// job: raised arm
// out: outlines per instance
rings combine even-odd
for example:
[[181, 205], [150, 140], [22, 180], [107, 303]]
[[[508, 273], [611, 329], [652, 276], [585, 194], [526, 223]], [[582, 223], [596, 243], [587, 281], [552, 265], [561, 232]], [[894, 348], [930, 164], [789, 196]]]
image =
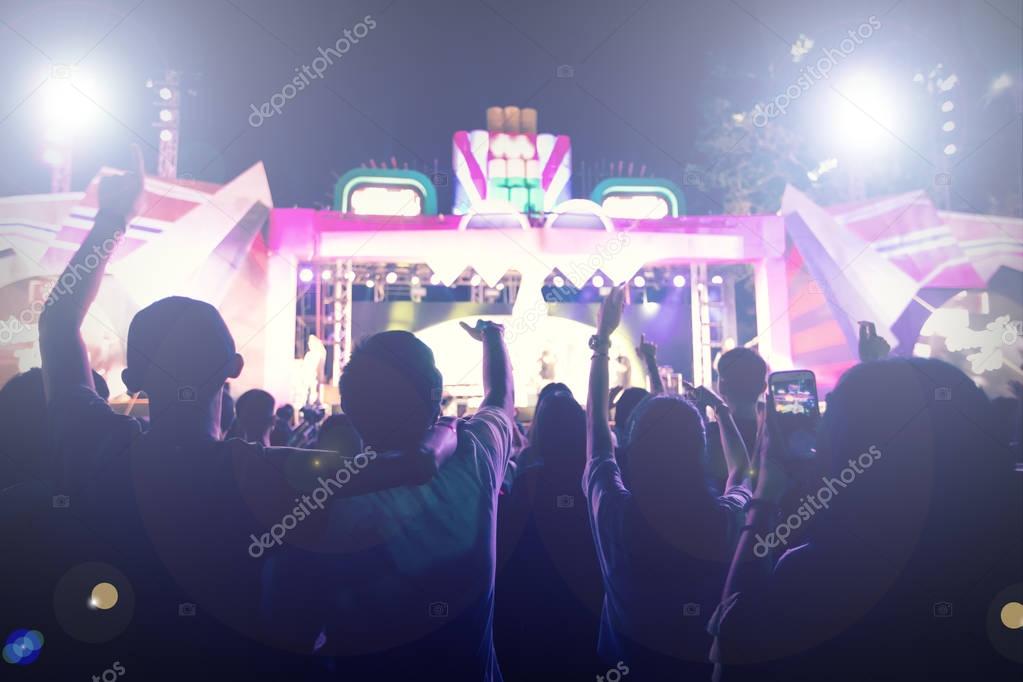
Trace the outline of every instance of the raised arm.
[[128, 219], [133, 215], [143, 187], [144, 167], [142, 154], [138, 147], [133, 147], [136, 172], [102, 178], [99, 187], [99, 208], [94, 225], [50, 292], [39, 320], [40, 349], [45, 390], [48, 402], [65, 388], [79, 385], [94, 388], [87, 352], [81, 335], [81, 325], [98, 292], [109, 259], [124, 233]]
[[721, 397], [708, 388], [702, 386], [696, 389], [698, 403], [709, 405], [714, 411], [718, 425], [718, 430], [728, 474], [725, 486], [726, 490], [740, 483], [750, 476], [750, 462], [748, 449], [731, 414], [731, 410]]
[[651, 393], [655, 395], [663, 394], [665, 392], [662, 380], [659, 371], [656, 359], [657, 346], [653, 343], [646, 340], [645, 335], [641, 335], [640, 344], [636, 349], [637, 353], [643, 362], [649, 381]]
[[499, 408], [514, 419], [514, 388], [511, 362], [503, 336], [504, 330], [503, 326], [489, 321], [478, 320], [474, 328], [463, 322], [459, 323], [473, 338], [483, 343], [483, 370], [484, 398], [481, 406]]
[[610, 344], [610, 336], [620, 323], [624, 299], [624, 287], [615, 287], [603, 301], [598, 318], [598, 332], [591, 338], [590, 345], [594, 353], [591, 360], [587, 406], [587, 459], [592, 459], [599, 454], [612, 452], [613, 444], [609, 420], [609, 405], [608, 396], [609, 384], [608, 367]]

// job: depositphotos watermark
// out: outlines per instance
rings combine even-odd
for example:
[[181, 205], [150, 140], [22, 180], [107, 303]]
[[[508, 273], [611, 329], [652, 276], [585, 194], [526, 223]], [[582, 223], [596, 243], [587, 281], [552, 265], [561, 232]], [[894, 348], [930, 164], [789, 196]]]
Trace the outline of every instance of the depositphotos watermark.
[[822, 477], [823, 486], [817, 491], [816, 495], [812, 494], [800, 499], [801, 505], [771, 532], [765, 538], [757, 534], [757, 542], [754, 547], [754, 554], [759, 558], [766, 557], [770, 549], [776, 548], [779, 544], [787, 546], [790, 535], [822, 508], [827, 510], [830, 502], [840, 489], [845, 488], [882, 456], [880, 449], [873, 445], [857, 457], [848, 460], [849, 466], [841, 470], [837, 478]]
[[254, 558], [260, 558], [265, 551], [275, 545], [280, 546], [287, 531], [295, 528], [299, 522], [311, 515], [314, 509], [323, 509], [324, 505], [336, 491], [340, 489], [377, 457], [377, 453], [368, 446], [364, 451], [345, 461], [344, 465], [332, 476], [328, 478], [318, 477], [318, 486], [312, 490], [311, 494], [304, 494], [299, 498], [295, 498], [296, 506], [277, 523], [266, 532], [257, 537], [254, 533], [249, 535], [252, 541], [248, 549], [249, 555]]
[[755, 127], [765, 127], [772, 119], [785, 114], [792, 102], [800, 97], [818, 81], [829, 78], [831, 70], [837, 66], [839, 62], [852, 54], [863, 41], [870, 38], [882, 25], [876, 15], [872, 15], [854, 30], [850, 29], [844, 39], [840, 41], [838, 48], [824, 48], [824, 54], [816, 62], [800, 69], [800, 76], [780, 94], [765, 105], [758, 104], [752, 111], [752, 122]]
[[21, 333], [37, 322], [39, 317], [46, 308], [72, 291], [85, 275], [91, 274], [103, 262], [110, 257], [124, 234], [124, 230], [118, 230], [111, 237], [92, 247], [92, 251], [84, 255], [82, 262], [70, 265], [39, 299], [34, 301], [15, 316], [11, 316], [6, 320], [0, 320], [0, 344], [7, 344], [14, 340], [15, 336]]
[[269, 118], [282, 112], [284, 105], [312, 83], [313, 79], [322, 79], [328, 68], [333, 65], [335, 59], [339, 60], [366, 36], [377, 24], [372, 15], [368, 15], [350, 29], [345, 29], [342, 35], [331, 48], [318, 47], [319, 56], [313, 59], [311, 65], [303, 65], [294, 69], [298, 74], [282, 87], [280, 91], [272, 95], [269, 100], [258, 107], [254, 104], [250, 105], [252, 111], [248, 118], [250, 126], [258, 128]]

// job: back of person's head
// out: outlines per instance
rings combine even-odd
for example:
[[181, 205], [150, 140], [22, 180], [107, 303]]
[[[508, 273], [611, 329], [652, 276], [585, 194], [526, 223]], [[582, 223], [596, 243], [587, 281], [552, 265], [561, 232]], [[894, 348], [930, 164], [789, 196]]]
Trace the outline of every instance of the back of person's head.
[[537, 398], [537, 409], [539, 409], [540, 405], [548, 395], [555, 393], [562, 392], [567, 393], [571, 398], [572, 394], [570, 389], [566, 384], [559, 382], [551, 382], [543, 387], [539, 392]]
[[261, 389], [250, 389], [242, 394], [235, 402], [235, 408], [238, 426], [243, 435], [250, 438], [261, 437], [273, 427], [275, 400], [271, 394]]
[[295, 417], [295, 409], [293, 405], [289, 404], [285, 404], [276, 410], [276, 416], [278, 420], [284, 422], [290, 426], [293, 422]]
[[914, 580], [947, 579], [948, 574], [970, 569], [971, 562], [996, 551], [1013, 513], [998, 508], [1007, 502], [1012, 481], [1012, 459], [993, 433], [990, 404], [983, 392], [959, 369], [935, 359], [895, 358], [858, 365], [845, 373], [831, 395], [819, 437], [818, 451], [831, 488], [829, 508], [814, 517], [810, 530], [814, 541], [839, 553], [853, 551], [884, 555], [883, 563], [897, 573], [912, 574]]
[[622, 391], [615, 404], [614, 411], [614, 420], [620, 435], [627, 435], [627, 431], [630, 418], [634, 411], [645, 399], [651, 395], [648, 391], [642, 388], [635, 387], [631, 387]]
[[0, 481], [0, 489], [16, 483], [53, 474], [52, 450], [49, 446], [49, 433], [46, 402], [41, 368], [33, 368], [10, 378], [0, 390]]
[[738, 346], [722, 354], [718, 360], [718, 384], [720, 393], [726, 400], [737, 403], [755, 403], [765, 391], [768, 368], [763, 358], [753, 350]]
[[366, 443], [380, 451], [413, 448], [439, 416], [442, 391], [442, 377], [435, 365], [433, 351], [412, 334], [404, 331], [387, 331], [371, 336], [356, 347], [341, 376], [339, 384], [342, 408]]
[[672, 499], [688, 498], [701, 500], [709, 494], [704, 484], [704, 469], [707, 448], [704, 423], [696, 407], [681, 396], [660, 395], [650, 397], [641, 403], [631, 415], [627, 427], [628, 455], [625, 475], [629, 489], [639, 498], [645, 497], [656, 503]]
[[226, 379], [237, 378], [243, 366], [241, 356], [236, 353], [234, 340], [219, 312], [211, 304], [178, 296], [159, 300], [139, 311], [130, 323], [127, 344], [127, 365], [121, 376], [130, 393], [144, 391], [152, 399], [190, 401], [208, 399], [220, 391]]
[[568, 391], [556, 390], [548, 392], [538, 404], [529, 433], [529, 447], [533, 456], [543, 459], [545, 472], [557, 476], [563, 472], [577, 480], [581, 477], [585, 461], [586, 435], [586, 418], [585, 411]]
[[353, 457], [362, 451], [363, 447], [362, 440], [349, 418], [343, 414], [336, 414], [327, 418], [320, 424], [315, 449], [337, 452], [344, 456]]

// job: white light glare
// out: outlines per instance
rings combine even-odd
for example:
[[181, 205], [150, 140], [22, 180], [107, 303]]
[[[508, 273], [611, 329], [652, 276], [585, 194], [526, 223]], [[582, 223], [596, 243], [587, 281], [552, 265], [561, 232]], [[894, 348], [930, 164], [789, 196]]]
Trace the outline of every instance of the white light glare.
[[301, 282], [306, 283], [311, 282], [313, 278], [313, 271], [309, 268], [302, 268], [299, 272], [299, 278]]
[[856, 152], [872, 151], [889, 142], [892, 134], [898, 131], [898, 109], [893, 89], [874, 74], [858, 73], [843, 82], [836, 88], [839, 94], [835, 119], [836, 129], [834, 133], [837, 139], [843, 140], [850, 150]]
[[956, 125], [954, 121], [949, 120], [945, 122], [942, 126], [942, 130], [945, 132], [951, 132], [956, 129]]
[[420, 285], [421, 283], [420, 277], [417, 275], [413, 275], [410, 279], [410, 284], [415, 287]]
[[471, 278], [470, 281], [470, 285], [476, 287], [474, 286], [479, 286], [481, 282], [481, 278], [478, 274], [474, 274]]
[[947, 144], [944, 149], [944, 154], [949, 156], [954, 155], [957, 151], [957, 146], [954, 144]]
[[396, 272], [390, 271], [385, 276], [385, 282], [388, 284], [393, 284], [397, 282], [398, 276]]
[[325, 281], [330, 281], [333, 277], [333, 272], [329, 269], [325, 269], [321, 271], [321, 278]]
[[432, 274], [429, 281], [431, 285], [436, 286], [440, 285], [441, 283], [441, 278], [436, 274]]
[[683, 275], [679, 274], [674, 276], [672, 281], [675, 287], [681, 288], [685, 286], [686, 282], [686, 278]]
[[646, 279], [641, 275], [636, 275], [633, 280], [633, 285], [638, 288], [643, 288], [646, 284]]
[[711, 279], [711, 283], [715, 285], [719, 285], [723, 284], [724, 280], [722, 276], [720, 275], [714, 275]]
[[941, 112], [946, 113], [951, 112], [954, 108], [954, 104], [951, 100], [947, 100], [942, 103], [941, 108]]
[[173, 94], [169, 87], [162, 87], [159, 91], [159, 95], [162, 100], [168, 101], [172, 98]]
[[560, 276], [554, 276], [552, 279], [553, 286], [557, 288], [561, 288], [565, 286], [565, 280]]
[[1009, 88], [1012, 84], [1012, 79], [1010, 75], [1006, 73], [1004, 73], [999, 76], [991, 83], [990, 88], [991, 94], [997, 94]]
[[594, 275], [591, 280], [592, 285], [597, 288], [603, 287], [605, 282], [603, 277], [600, 275]]

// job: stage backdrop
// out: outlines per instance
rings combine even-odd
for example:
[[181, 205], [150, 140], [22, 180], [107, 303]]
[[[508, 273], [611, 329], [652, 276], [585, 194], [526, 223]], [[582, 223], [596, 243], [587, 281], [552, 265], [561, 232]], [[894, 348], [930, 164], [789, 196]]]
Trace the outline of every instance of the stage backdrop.
[[[516, 404], [522, 407], [534, 404], [537, 391], [548, 382], [557, 381], [567, 384], [581, 403], [585, 401], [590, 353], [587, 343], [595, 328], [598, 306], [592, 303], [553, 303], [548, 306], [548, 315], [528, 324], [521, 318], [513, 320], [510, 304], [480, 304], [464, 302], [386, 303], [355, 302], [353, 306], [352, 325], [354, 342], [381, 330], [411, 330], [433, 349], [447, 389], [454, 394], [468, 397], [471, 403], [482, 394], [481, 348], [457, 325], [461, 319], [472, 325], [478, 317], [504, 323], [515, 374]], [[688, 298], [662, 303], [644, 303], [626, 307], [621, 326], [612, 341], [611, 386], [630, 383], [645, 388], [648, 380], [634, 351], [642, 333], [659, 346], [658, 359], [660, 366], [668, 365], [692, 379], [691, 315]], [[616, 362], [617, 356], [624, 356], [627, 362]]]

